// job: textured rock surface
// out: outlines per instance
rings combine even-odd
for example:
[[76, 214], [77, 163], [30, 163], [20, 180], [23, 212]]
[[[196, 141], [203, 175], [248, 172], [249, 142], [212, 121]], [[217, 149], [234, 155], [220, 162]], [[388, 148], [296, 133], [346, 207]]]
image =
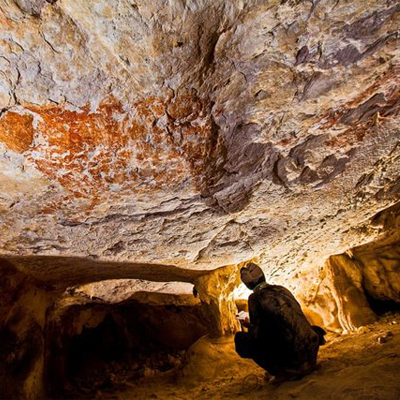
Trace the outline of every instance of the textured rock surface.
[[[132, 278], [149, 280], [153, 282], [169, 282], [173, 281], [184, 282], [191, 282], [208, 271], [190, 270], [171, 265], [159, 264], [151, 264], [124, 262], [106, 262], [89, 259], [73, 257], [35, 256], [8, 256], [0, 259], [0, 263], [3, 259], [11, 263], [20, 270], [23, 271], [39, 283], [59, 292], [66, 289], [66, 288], [97, 281], [118, 279], [121, 280]], [[114, 283], [111, 283], [109, 289], [113, 290]], [[134, 281], [131, 286], [135, 289]]]
[[[385, 232], [379, 239], [367, 243], [347, 250], [342, 254], [330, 256], [322, 268], [318, 268], [317, 279], [313, 273], [311, 279], [306, 278], [307, 268], [297, 274], [296, 278], [290, 285], [302, 301], [311, 319], [331, 330], [340, 332], [345, 331], [353, 331], [376, 320], [375, 312], [380, 314], [400, 308], [400, 281], [399, 277], [400, 265], [400, 255], [399, 204], [398, 204], [377, 214], [369, 228]], [[309, 288], [305, 292], [304, 288]]]
[[2, 253], [98, 257], [102, 259], [178, 265], [192, 269], [209, 269], [258, 256], [271, 277], [294, 275], [300, 265], [315, 262], [377, 237], [380, 229], [363, 229], [370, 218], [399, 200], [400, 148], [399, 144], [400, 68], [399, 36], [400, 6], [396, 0], [245, 1], [199, 0], [117, 0], [4, 0], [0, 6], [0, 248]]
[[337, 256], [331, 256], [326, 263], [327, 277], [328, 284], [325, 293], [321, 293], [325, 299], [330, 294], [336, 304], [337, 312], [331, 313], [329, 307], [322, 310], [322, 315], [337, 315], [339, 327], [346, 332], [352, 331], [362, 326], [373, 323], [377, 318], [370, 307], [364, 292], [363, 281], [363, 273], [354, 264], [349, 256], [345, 255], [339, 255]]
[[198, 292], [201, 301], [206, 314], [209, 318], [210, 330], [210, 335], [216, 337], [232, 334], [241, 329], [239, 323], [235, 317], [237, 312], [237, 308], [235, 300], [235, 294], [234, 290], [241, 284], [237, 266], [233, 265], [220, 268], [196, 279], [195, 283], [195, 287]]

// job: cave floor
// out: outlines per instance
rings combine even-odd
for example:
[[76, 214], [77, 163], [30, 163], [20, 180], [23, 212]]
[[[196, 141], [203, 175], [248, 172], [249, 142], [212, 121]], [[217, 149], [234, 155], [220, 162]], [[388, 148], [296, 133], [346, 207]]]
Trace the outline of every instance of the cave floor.
[[313, 373], [297, 381], [285, 382], [278, 386], [268, 383], [264, 379], [264, 371], [251, 361], [239, 358], [235, 353], [232, 337], [214, 341], [204, 338], [197, 342], [188, 353], [188, 363], [183, 370], [144, 377], [138, 381], [130, 382], [114, 378], [115, 386], [108, 392], [97, 392], [96, 397], [122, 400], [134, 399], [293, 399], [364, 399], [379, 400], [400, 399], [400, 314], [389, 313], [374, 324], [361, 328], [359, 332], [348, 335], [328, 334], [328, 343], [320, 348], [318, 367]]

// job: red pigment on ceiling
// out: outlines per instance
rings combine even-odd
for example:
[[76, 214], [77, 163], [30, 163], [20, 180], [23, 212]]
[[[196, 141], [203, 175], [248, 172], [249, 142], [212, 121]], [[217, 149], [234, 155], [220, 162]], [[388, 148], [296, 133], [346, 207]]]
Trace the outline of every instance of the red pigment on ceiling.
[[113, 193], [126, 194], [159, 190], [180, 184], [191, 176], [198, 191], [206, 179], [209, 161], [214, 148], [212, 127], [209, 106], [193, 95], [184, 95], [171, 99], [151, 97], [135, 102], [129, 113], [114, 99], [103, 102], [95, 112], [90, 112], [89, 106], [77, 111], [70, 111], [61, 106], [31, 106], [25, 107], [31, 112], [39, 116], [34, 134], [31, 116], [8, 113], [6, 118], [0, 119], [0, 139], [11, 149], [18, 152], [27, 151], [27, 159], [48, 177], [55, 180], [78, 197], [103, 197]]
[[26, 114], [22, 115], [14, 112], [7, 112], [0, 120], [0, 142], [4, 143], [8, 148], [18, 153], [22, 153], [29, 149], [33, 140], [34, 130], [32, 125], [33, 119], [32, 115]]

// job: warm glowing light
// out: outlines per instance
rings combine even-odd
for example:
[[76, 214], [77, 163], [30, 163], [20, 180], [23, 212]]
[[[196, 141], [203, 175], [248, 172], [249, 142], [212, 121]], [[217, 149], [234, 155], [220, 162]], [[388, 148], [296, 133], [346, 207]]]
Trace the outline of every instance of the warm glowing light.
[[237, 287], [234, 289], [233, 294], [235, 299], [243, 299], [247, 300], [252, 291], [249, 289], [242, 283]]

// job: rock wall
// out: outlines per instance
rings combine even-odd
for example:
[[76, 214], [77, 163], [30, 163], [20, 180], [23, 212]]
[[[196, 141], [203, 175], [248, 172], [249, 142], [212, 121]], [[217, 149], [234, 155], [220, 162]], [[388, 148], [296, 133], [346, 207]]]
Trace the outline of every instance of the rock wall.
[[362, 326], [370, 324], [376, 320], [376, 316], [370, 308], [364, 292], [363, 281], [363, 272], [358, 269], [352, 260], [346, 255], [339, 255], [337, 256], [332, 256], [326, 261], [327, 278], [331, 290], [331, 294], [337, 306], [337, 319], [344, 332], [351, 332]]
[[1, 398], [24, 399], [31, 399], [42, 398], [44, 394], [44, 389], [42, 380], [45, 344], [43, 334], [45, 326], [46, 312], [52, 300], [52, 295], [39, 286], [26, 276], [17, 271], [12, 265], [1, 260], [0, 265], [0, 350], [1, 354], [0, 367], [0, 394]]
[[314, 294], [302, 297], [307, 307], [311, 310], [311, 318], [322, 323], [330, 330], [350, 332], [375, 321], [377, 317], [374, 311], [381, 313], [400, 309], [400, 242], [396, 241], [392, 242], [386, 238], [348, 250], [346, 253], [329, 257], [322, 271], [319, 284]]
[[198, 293], [207, 316], [210, 322], [210, 336], [217, 337], [233, 334], [241, 328], [235, 317], [237, 313], [237, 308], [234, 295], [234, 290], [240, 283], [239, 270], [237, 265], [220, 268], [198, 278], [195, 283], [195, 288]]

